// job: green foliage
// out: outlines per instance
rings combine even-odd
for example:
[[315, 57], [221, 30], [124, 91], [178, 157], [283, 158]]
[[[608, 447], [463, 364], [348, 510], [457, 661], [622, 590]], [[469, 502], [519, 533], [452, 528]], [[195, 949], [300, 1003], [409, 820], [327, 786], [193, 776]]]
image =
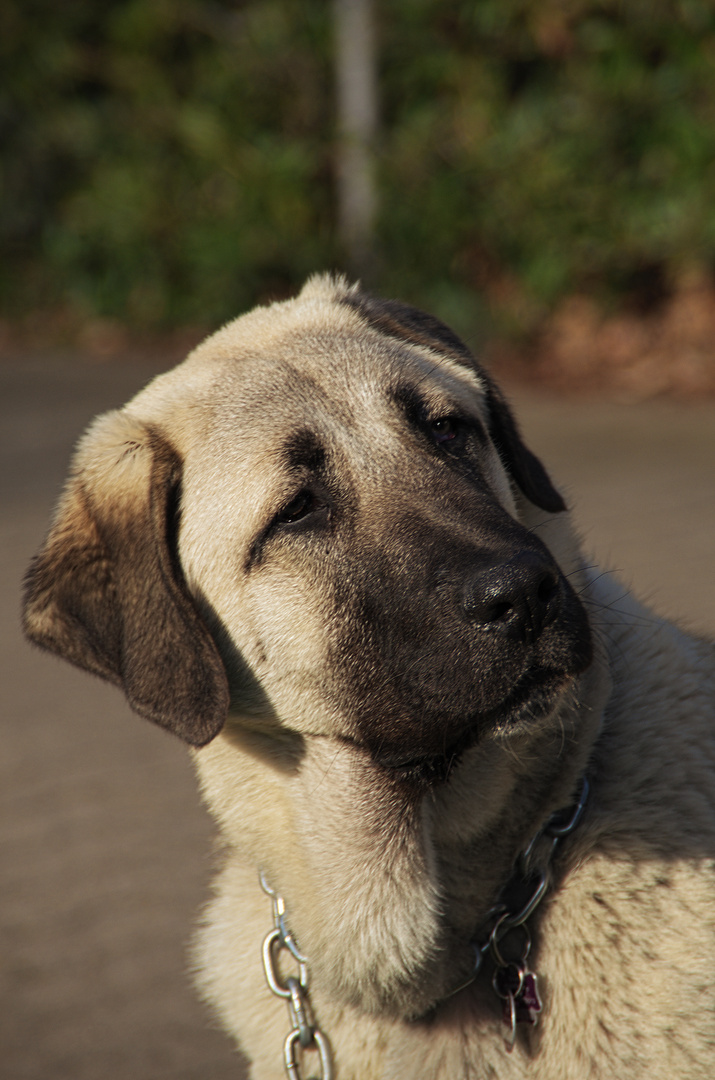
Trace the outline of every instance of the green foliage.
[[227, 318], [264, 291], [283, 292], [331, 255], [330, 190], [328, 171], [330, 116], [327, 18], [323, 3], [266, 1], [238, 6], [176, 0], [113, 0], [101, 5], [69, 0], [60, 5], [41, 0], [23, 0], [5, 11], [0, 40], [7, 92], [1, 115], [6, 132], [2, 169], [2, 232], [8, 254], [3, 260], [1, 288], [7, 305], [68, 301], [90, 311], [120, 315], [143, 324]]
[[[0, 239], [0, 303], [5, 314], [59, 304], [147, 325], [219, 321], [266, 296], [286, 294], [314, 269], [341, 266], [335, 232], [330, 0], [107, 0], [103, 5], [74, 0], [7, 0], [0, 11], [0, 63], [4, 73], [0, 112]], [[377, 5], [383, 131], [378, 152], [380, 211], [378, 260], [372, 284], [437, 309], [470, 330], [466, 309], [484, 309], [516, 330], [527, 328], [566, 293], [586, 289], [607, 300], [628, 294], [651, 300], [691, 268], [715, 267], [715, 5], [706, 0], [387, 0]]]
[[[391, 272], [420, 291], [447, 276], [487, 293], [501, 312], [526, 326], [567, 292], [584, 288], [608, 300], [628, 292], [648, 302], [692, 267], [711, 267], [715, 261], [715, 8], [711, 3], [670, 0], [487, 0], [418, 5], [402, 0], [403, 12], [385, 25], [389, 35], [383, 86], [388, 111], [383, 164], [385, 211], [383, 235], [391, 254]], [[405, 244], [409, 232], [420, 234], [420, 243]], [[418, 78], [413, 57], [425, 56]]]

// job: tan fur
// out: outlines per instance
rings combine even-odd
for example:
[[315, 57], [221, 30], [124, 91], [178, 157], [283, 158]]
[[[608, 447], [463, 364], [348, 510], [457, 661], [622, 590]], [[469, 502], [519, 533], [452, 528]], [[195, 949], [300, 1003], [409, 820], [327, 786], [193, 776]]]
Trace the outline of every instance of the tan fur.
[[[420, 314], [371, 300], [341, 280], [314, 278], [296, 300], [258, 309], [217, 332], [174, 371], [159, 377], [122, 410], [99, 419], [83, 441], [54, 527], [29, 576], [25, 627], [33, 640], [124, 686], [135, 708], [193, 743], [201, 789], [225, 841], [225, 860], [195, 948], [197, 983], [250, 1060], [255, 1080], [280, 1078], [288, 1009], [265, 986], [259, 947], [271, 924], [271, 905], [258, 883], [259, 868], [286, 900], [289, 923], [310, 963], [312, 1006], [333, 1050], [336, 1080], [462, 1080], [485, 1077], [543, 1080], [704, 1080], [715, 1074], [715, 649], [642, 610], [612, 578], [586, 568], [556, 491], [522, 443], [495, 388], [458, 341]], [[460, 640], [473, 633], [439, 618], [477, 553], [513, 528], [549, 552], [589, 613], [593, 660], [570, 674], [548, 714], [528, 722], [494, 723], [460, 753], [445, 779], [408, 782], [381, 759], [385, 745], [440, 747], [404, 695], [445, 696], [445, 715], [459, 712], [460, 683], [473, 677]], [[472, 942], [524, 846], [554, 810], [568, 804], [585, 769], [593, 787], [585, 819], [557, 854], [550, 893], [529, 922], [545, 1008], [538, 1027], [520, 1031], [513, 1054], [505, 1051], [500, 1010], [488, 970], [455, 996], [449, 994], [469, 975]], [[481, 451], [476, 493], [411, 434], [385, 397], [411, 378], [428, 410], [462, 409], [491, 432]], [[375, 655], [372, 623], [361, 621], [361, 584], [385, 572], [384, 635], [412, 672], [400, 686], [392, 661]], [[340, 527], [306, 532], [275, 525], [275, 515], [305, 487], [323, 492]], [[500, 672], [489, 659], [470, 691], [485, 694]], [[329, 448], [331, 473], [313, 462], [312, 435]]]

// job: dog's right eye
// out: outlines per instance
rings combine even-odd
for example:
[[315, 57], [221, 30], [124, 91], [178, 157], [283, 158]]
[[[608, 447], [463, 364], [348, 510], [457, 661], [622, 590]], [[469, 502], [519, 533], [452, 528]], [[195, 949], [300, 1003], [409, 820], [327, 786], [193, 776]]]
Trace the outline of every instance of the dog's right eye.
[[456, 438], [459, 431], [459, 421], [453, 417], [449, 416], [436, 419], [430, 422], [430, 430], [435, 443], [440, 444], [452, 441]]
[[300, 520], [320, 507], [320, 503], [316, 496], [311, 492], [307, 490], [303, 490], [283, 508], [277, 516], [276, 521], [281, 524], [288, 524], [296, 522]]

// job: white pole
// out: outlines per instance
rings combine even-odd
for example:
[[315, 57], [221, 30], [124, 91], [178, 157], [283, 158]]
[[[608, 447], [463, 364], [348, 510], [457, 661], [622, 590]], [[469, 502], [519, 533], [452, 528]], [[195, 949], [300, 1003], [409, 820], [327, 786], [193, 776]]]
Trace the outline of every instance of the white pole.
[[373, 237], [376, 206], [374, 151], [377, 128], [377, 82], [374, 16], [371, 0], [334, 0], [335, 63], [338, 133], [337, 158], [337, 193], [339, 237], [352, 270], [358, 273], [368, 271], [374, 255]]

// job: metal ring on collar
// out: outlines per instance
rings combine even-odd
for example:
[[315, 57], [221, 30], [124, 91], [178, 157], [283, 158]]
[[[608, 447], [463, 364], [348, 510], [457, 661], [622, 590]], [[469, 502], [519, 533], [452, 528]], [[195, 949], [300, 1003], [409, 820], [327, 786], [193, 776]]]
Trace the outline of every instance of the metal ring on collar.
[[544, 832], [553, 838], [560, 839], [564, 837], [574, 830], [582, 816], [589, 796], [590, 786], [587, 777], [583, 776], [577, 800], [571, 811], [570, 817], [562, 825], [559, 821], [560, 812], [556, 813], [545, 827]]
[[[531, 936], [528, 928], [525, 924], [505, 925], [506, 915], [504, 915], [495, 925], [490, 936], [489, 944], [492, 957], [499, 968], [507, 968], [513, 965], [524, 965], [528, 957], [531, 947]], [[499, 944], [509, 931], [519, 928], [524, 935], [524, 945], [517, 961], [503, 957]]]

